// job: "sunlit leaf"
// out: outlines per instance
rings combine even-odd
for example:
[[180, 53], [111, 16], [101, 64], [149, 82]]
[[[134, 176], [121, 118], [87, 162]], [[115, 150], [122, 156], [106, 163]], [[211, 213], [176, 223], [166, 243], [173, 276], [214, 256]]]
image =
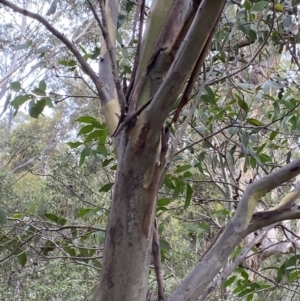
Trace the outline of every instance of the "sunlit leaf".
[[257, 126], [261, 126], [262, 125], [260, 121], [256, 119], [252, 118], [248, 118], [250, 119], [247, 119], [247, 122], [252, 125]]

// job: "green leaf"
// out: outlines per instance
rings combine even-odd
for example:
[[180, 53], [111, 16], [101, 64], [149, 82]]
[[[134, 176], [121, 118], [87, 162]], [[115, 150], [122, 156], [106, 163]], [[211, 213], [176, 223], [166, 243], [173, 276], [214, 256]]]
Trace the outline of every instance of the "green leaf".
[[191, 168], [191, 165], [181, 165], [183, 166], [178, 166], [175, 171], [175, 173], [180, 173], [185, 171]]
[[97, 148], [97, 152], [101, 154], [105, 157], [107, 157], [108, 153], [107, 152], [107, 148], [106, 150], [105, 144], [101, 143], [99, 143]]
[[248, 121], [247, 122], [252, 125], [257, 126], [261, 126], [262, 125], [260, 121], [256, 119], [250, 118], [246, 120]]
[[129, 66], [125, 65], [123, 67], [124, 71], [128, 74], [131, 74], [132, 72], [131, 68]]
[[262, 163], [271, 162], [272, 162], [272, 158], [270, 156], [266, 154], [259, 154], [259, 157]]
[[50, 220], [56, 223], [58, 223], [59, 219], [59, 217], [51, 213], [45, 213], [44, 216]]
[[[89, 142], [98, 138], [102, 136], [105, 131], [101, 130], [96, 130], [92, 132], [91, 132], [86, 138], [84, 142], [85, 143]], [[106, 137], [106, 132], [105, 135]]]
[[172, 198], [175, 199], [179, 196], [181, 190], [182, 182], [177, 178], [174, 179], [175, 183], [175, 188], [173, 193]]
[[100, 188], [99, 192], [109, 192], [107, 191], [111, 190], [112, 186], [115, 184], [114, 183], [109, 183]]
[[91, 56], [91, 59], [95, 60], [99, 57], [100, 53], [100, 49], [97, 45], [94, 49], [94, 50]]
[[[91, 212], [95, 212], [95, 208], [84, 208], [82, 209], [78, 212], [76, 216], [80, 218], [81, 217], [83, 217]], [[98, 212], [98, 209], [97, 210]]]
[[97, 119], [91, 116], [82, 116], [78, 118], [77, 117], [76, 121], [84, 123], [94, 124], [94, 125], [98, 123], [100, 127], [98, 128], [103, 128], [103, 126], [99, 123]]
[[235, 280], [237, 276], [232, 276], [226, 280], [223, 285], [224, 288], [226, 288], [226, 287], [231, 285]]
[[68, 62], [68, 66], [73, 67], [77, 65], [77, 62], [74, 60], [69, 60]]
[[167, 175], [164, 180], [164, 185], [169, 188], [171, 189], [175, 189], [175, 186], [172, 181]]
[[169, 203], [170, 205], [171, 199], [169, 198], [162, 198], [158, 200], [157, 205], [159, 207], [167, 206]]
[[162, 239], [160, 239], [160, 248], [166, 250], [171, 250], [171, 248], [170, 244], [166, 241]]
[[186, 190], [186, 197], [184, 206], [185, 210], [190, 204], [193, 192], [193, 190], [191, 186], [187, 183]]
[[73, 149], [78, 147], [84, 143], [77, 141], [75, 142], [68, 142], [67, 144], [69, 147]]
[[10, 86], [13, 91], [18, 92], [22, 89], [21, 87], [21, 83], [19, 82], [11, 82]]
[[80, 167], [84, 164], [87, 153], [85, 148], [84, 151], [83, 149], [80, 155], [79, 166]]
[[43, 98], [41, 99], [36, 103], [29, 108], [29, 115], [34, 118], [36, 118], [41, 114], [44, 109], [46, 105], [46, 98]]
[[252, 11], [255, 11], [260, 12], [264, 10], [268, 4], [270, 2], [266, 1], [260, 1], [256, 3], [252, 6]]
[[242, 109], [246, 112], [250, 111], [249, 110], [249, 108], [247, 104], [244, 100], [240, 99], [238, 100], [238, 104], [241, 108]]
[[18, 256], [18, 260], [22, 267], [24, 267], [26, 264], [27, 260], [27, 256], [25, 252], [23, 252], [19, 255]]
[[42, 250], [43, 255], [47, 256], [48, 254], [48, 252], [54, 251], [56, 247], [56, 245], [51, 241], [49, 240], [48, 239], [43, 247], [41, 247], [41, 252]]
[[81, 129], [78, 134], [78, 135], [82, 135], [86, 134], [90, 132], [94, 129], [94, 125], [88, 125], [86, 126], [85, 126], [82, 128]]
[[3, 208], [0, 206], [0, 225], [5, 225], [7, 223], [8, 219], [7, 220], [7, 215]]
[[251, 42], [252, 42], [256, 41], [257, 37], [256, 32], [255, 31], [251, 29], [249, 32], [248, 36]]
[[33, 98], [33, 95], [29, 94], [24, 94], [26, 95], [20, 95], [15, 98], [11, 101], [11, 105], [16, 109], [26, 102], [28, 100]]
[[272, 131], [269, 138], [271, 141], [275, 139], [275, 138], [278, 134], [278, 132], [277, 131], [273, 131], [273, 133]]
[[103, 161], [102, 166], [103, 167], [107, 167], [105, 166], [109, 165], [109, 163], [110, 163], [115, 160], [112, 158], [111, 159], [107, 159]]
[[209, 230], [210, 229], [210, 225], [206, 223], [200, 223], [199, 222], [198, 227], [204, 230]]
[[68, 66], [68, 61], [66, 60], [60, 60], [58, 63], [64, 66]]
[[50, 108], [54, 108], [53, 102], [52, 102], [51, 98], [48, 97], [44, 99], [46, 99], [46, 106], [48, 106]]
[[76, 257], [76, 251], [72, 248], [68, 246], [64, 246], [66, 247], [63, 247], [63, 250], [71, 256], [74, 257]]
[[63, 225], [65, 225], [67, 221], [66, 218], [62, 217], [60, 217], [58, 221], [58, 224]]

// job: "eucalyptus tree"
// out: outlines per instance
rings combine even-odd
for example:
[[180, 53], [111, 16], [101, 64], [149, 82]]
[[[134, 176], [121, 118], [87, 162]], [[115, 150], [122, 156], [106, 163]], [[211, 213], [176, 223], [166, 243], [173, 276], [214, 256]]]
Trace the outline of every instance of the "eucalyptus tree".
[[[55, 14], [69, 4], [65, 2], [54, 0], [46, 10], [43, 6], [41, 14], [20, 7], [11, 1], [0, 0], [4, 8], [37, 21], [55, 37], [53, 41], [64, 45], [72, 56], [66, 59], [58, 58], [60, 64], [88, 85], [99, 99], [107, 128], [112, 139], [117, 158], [117, 167], [103, 253], [101, 278], [93, 300], [140, 300], [151, 299], [148, 289], [148, 281], [150, 257], [153, 252], [157, 275], [159, 300], [164, 300], [160, 262], [158, 233], [155, 218], [157, 195], [163, 184], [174, 190], [174, 194], [186, 192], [185, 207], [189, 206], [194, 191], [191, 185], [178, 180], [173, 182], [166, 176], [175, 156], [181, 153], [186, 156], [201, 152], [194, 166], [203, 171], [202, 163], [210, 176], [221, 171], [222, 183], [231, 182], [225, 190], [218, 186], [229, 202], [234, 198], [231, 186], [238, 186], [239, 178], [233, 170], [238, 166], [232, 161], [238, 157], [244, 159], [244, 169], [251, 168], [264, 175], [250, 184], [241, 196], [237, 194], [234, 200], [240, 199], [235, 213], [223, 232], [218, 234], [215, 241], [203, 254], [200, 261], [169, 297], [170, 301], [205, 299], [233, 270], [235, 265], [224, 270], [221, 278], [215, 278], [236, 246], [250, 233], [283, 220], [300, 218], [299, 208], [291, 208], [300, 192], [298, 187], [289, 193], [275, 209], [253, 214], [257, 203], [266, 193], [297, 176], [300, 172], [300, 160], [295, 160], [284, 167], [282, 163], [269, 165], [270, 155], [261, 151], [265, 148], [258, 145], [260, 133], [271, 132], [269, 141], [285, 134], [278, 128], [282, 125], [291, 130], [297, 129], [297, 101], [291, 97], [292, 90], [286, 91], [285, 80], [293, 82], [296, 88], [297, 58], [293, 51], [297, 42], [297, 25], [291, 16], [295, 14], [293, 4], [288, 1], [287, 7], [271, 1], [229, 1], [219, 0], [187, 1], [181, 0], [159, 1], [96, 1], [88, 0], [81, 7], [82, 18], [92, 16], [102, 35], [100, 54], [98, 48], [86, 49], [72, 40], [69, 32], [61, 32], [55, 24]], [[31, 117], [37, 117], [48, 104], [62, 100], [55, 98], [59, 93], [49, 93], [43, 79], [32, 93], [26, 93], [19, 82], [11, 82], [10, 87], [22, 93], [10, 102], [16, 110], [28, 100]], [[283, 77], [270, 67], [273, 78], [269, 79], [268, 58], [263, 62], [263, 57], [269, 58], [271, 46], [280, 54], [285, 46], [289, 50], [296, 67]], [[98, 151], [104, 155], [103, 140], [105, 128], [99, 121], [89, 116], [84, 116], [78, 120], [88, 125], [81, 130], [81, 134], [88, 134], [84, 142], [72, 143], [72, 148], [94, 140], [101, 142]], [[193, 127], [202, 138], [193, 142], [185, 135]], [[122, 23], [127, 17], [133, 20], [127, 23], [123, 41], [120, 32]], [[238, 259], [242, 260], [255, 244], [254, 238]], [[205, 148], [215, 150], [212, 160], [205, 160]], [[99, 56], [98, 72], [93, 71], [94, 65], [88, 63]], [[133, 61], [128, 54], [129, 48], [135, 48]], [[87, 154], [86, 148], [81, 154], [82, 165]], [[179, 172], [187, 169], [186, 165], [175, 169]], [[265, 103], [264, 107], [258, 104], [259, 99]]]

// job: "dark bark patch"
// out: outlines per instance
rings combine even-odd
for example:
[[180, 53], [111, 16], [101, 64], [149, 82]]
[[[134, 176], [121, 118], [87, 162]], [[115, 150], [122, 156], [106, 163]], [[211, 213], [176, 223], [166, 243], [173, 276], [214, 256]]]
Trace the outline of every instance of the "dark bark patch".
[[148, 128], [148, 124], [144, 124], [136, 141], [134, 147], [134, 152], [137, 152], [141, 150], [145, 147], [145, 144], [147, 136], [149, 130]]
[[123, 234], [123, 228], [122, 224], [120, 220], [117, 220], [115, 225], [109, 230], [110, 236], [110, 243], [112, 251], [115, 249], [116, 245], [121, 243], [122, 238]]
[[298, 166], [293, 168], [292, 167], [291, 172], [293, 172], [299, 170], [300, 167]]

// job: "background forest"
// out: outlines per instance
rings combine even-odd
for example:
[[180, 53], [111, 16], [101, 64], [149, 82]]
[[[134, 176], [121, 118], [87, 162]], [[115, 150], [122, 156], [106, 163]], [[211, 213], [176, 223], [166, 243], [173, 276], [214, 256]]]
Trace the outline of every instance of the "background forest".
[[[68, 48], [36, 20], [11, 10], [5, 1], [0, 0], [0, 285], [0, 300], [39, 300], [74, 301], [91, 300], [98, 284], [101, 271], [105, 233], [111, 206], [117, 166], [117, 159], [114, 141], [101, 111], [101, 103], [90, 78]], [[237, 205], [248, 185], [268, 175], [299, 157], [300, 114], [299, 1], [278, 1], [233, 0], [227, 2], [215, 30], [204, 62], [183, 87], [166, 121], [171, 130], [165, 176], [160, 186], [155, 214], [159, 236], [161, 271], [154, 255], [151, 259], [148, 286], [148, 300], [166, 300], [205, 254], [210, 245], [216, 241], [236, 211]], [[299, 211], [298, 215], [257, 230], [245, 237], [226, 261], [222, 270], [207, 287], [199, 300], [299, 300], [300, 235]], [[99, 1], [35, 0], [11, 1], [14, 4], [41, 15], [75, 45], [84, 59], [96, 72], [101, 57], [100, 50], [104, 43], [102, 35], [89, 4], [97, 5]], [[137, 1], [123, 0], [118, 3], [117, 29], [115, 51], [120, 80], [125, 93], [135, 66], [135, 59], [144, 31], [139, 31], [142, 22], [145, 27], [152, 13], [151, 7], [167, 5], [157, 1]], [[300, 193], [297, 176], [260, 198], [253, 219], [265, 218], [263, 214], [287, 197], [290, 209]], [[289, 193], [291, 189], [294, 194], [291, 199]]]

